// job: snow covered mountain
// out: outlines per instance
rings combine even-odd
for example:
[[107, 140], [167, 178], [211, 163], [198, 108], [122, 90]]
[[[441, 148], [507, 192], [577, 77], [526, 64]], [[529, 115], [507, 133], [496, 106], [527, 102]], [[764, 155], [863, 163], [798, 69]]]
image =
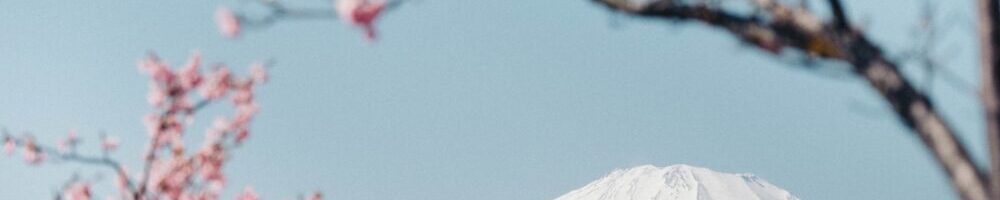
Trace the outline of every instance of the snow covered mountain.
[[661, 168], [650, 165], [645, 165], [628, 169], [618, 169], [606, 176], [583, 187], [556, 198], [556, 200], [799, 200], [787, 191], [771, 184], [751, 174], [736, 174], [717, 172], [709, 169], [685, 165], [677, 165]]

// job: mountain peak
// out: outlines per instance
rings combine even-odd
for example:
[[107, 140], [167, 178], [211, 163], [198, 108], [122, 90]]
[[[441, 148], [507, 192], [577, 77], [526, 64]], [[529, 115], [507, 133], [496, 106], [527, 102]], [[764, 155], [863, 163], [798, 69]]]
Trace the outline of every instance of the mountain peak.
[[734, 199], [747, 200], [799, 200], [785, 190], [771, 184], [751, 174], [738, 174], [718, 172], [705, 168], [682, 164], [678, 164], [660, 168], [652, 165], [644, 165], [626, 169], [617, 169], [604, 177], [576, 190], [569, 192], [555, 200], [730, 200]]

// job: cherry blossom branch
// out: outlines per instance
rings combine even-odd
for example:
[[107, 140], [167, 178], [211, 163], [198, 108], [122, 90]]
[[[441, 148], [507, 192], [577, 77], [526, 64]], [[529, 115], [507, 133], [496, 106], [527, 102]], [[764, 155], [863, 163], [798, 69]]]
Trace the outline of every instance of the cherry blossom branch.
[[[156, 148], [148, 147], [147, 148], [143, 155], [144, 161], [142, 174], [139, 180], [140, 184], [137, 191], [131, 193], [134, 199], [139, 199], [145, 195], [147, 186], [149, 183], [149, 177], [153, 163], [156, 159]], [[191, 115], [211, 103], [211, 99], [201, 99], [189, 109], [182, 111], [189, 115]], [[161, 119], [157, 124], [163, 124], [168, 122], [166, 121], [162, 121], [168, 119], [167, 116], [174, 115], [181, 110], [175, 109], [169, 109], [162, 112], [159, 119]], [[157, 142], [158, 136], [153, 136], [147, 144], [154, 144]], [[158, 134], [163, 132], [158, 131], [163, 131], [161, 126], [161, 130], [157, 131]]]
[[69, 161], [73, 161], [86, 164], [102, 165], [113, 169], [119, 178], [118, 180], [123, 182], [125, 186], [124, 189], [130, 194], [135, 193], [135, 187], [131, 180], [127, 176], [126, 171], [118, 161], [104, 157], [99, 158], [93, 157], [82, 156], [78, 154], [72, 153], [74, 154], [64, 154], [60, 155], [60, 159]]
[[[131, 193], [135, 195], [135, 199], [138, 199], [146, 193], [146, 187], [148, 184], [149, 175], [151, 170], [152, 164], [156, 159], [156, 152], [157, 148], [148, 147], [144, 153], [144, 161], [142, 174], [140, 179], [140, 185], [138, 191]], [[184, 113], [188, 115], [192, 115], [199, 110], [209, 105], [212, 101], [209, 99], [201, 99], [189, 109], [183, 110]], [[168, 117], [182, 111], [179, 109], [169, 109], [162, 112], [159, 116], [160, 116], [158, 124], [166, 124]], [[154, 135], [147, 144], [155, 144], [158, 137]], [[162, 127], [156, 133], [162, 133], [164, 127]]]
[[[269, 9], [269, 14], [263, 18], [266, 23], [271, 23], [275, 20], [282, 18], [318, 19], [334, 19], [338, 18], [336, 9], [298, 8], [293, 9], [276, 0], [258, 0], [260, 1], [253, 1]], [[384, 4], [382, 9], [385, 11], [393, 10], [402, 5], [403, 0], [384, 0], [384, 3], [379, 3], [376, 1], [362, 0], [370, 2], [374, 4]], [[248, 21], [248, 23], [253, 23], [253, 21]], [[354, 0], [344, 0], [347, 1], [356, 1]]]
[[845, 29], [820, 21], [808, 11], [785, 6], [772, 0], [754, 0], [755, 5], [763, 11], [765, 16], [742, 16], [701, 4], [690, 5], [673, 0], [657, 0], [647, 3], [639, 3], [628, 0], [593, 0], [615, 11], [627, 13], [636, 16], [681, 21], [697, 21], [725, 30], [744, 41], [773, 54], [779, 54], [786, 48], [797, 50], [816, 57], [842, 61], [851, 64], [854, 74], [865, 79], [891, 106], [906, 127], [916, 132], [919, 137], [948, 175], [953, 186], [961, 197], [968, 200], [985, 200], [989, 197], [986, 186], [986, 177], [976, 167], [965, 147], [956, 137], [954, 132], [935, 109], [927, 96], [915, 88], [898, 70], [896, 64], [885, 58], [880, 47], [874, 44], [862, 33], [853, 29]]
[[[143, 155], [144, 161], [142, 174], [139, 180], [140, 183], [137, 191], [131, 193], [134, 199], [142, 199], [141, 197], [145, 196], [147, 186], [149, 183], [149, 177], [153, 163], [156, 159], [156, 150], [158, 149], [149, 145]], [[184, 111], [189, 114], [192, 114], [211, 103], [210, 99], [202, 99], [189, 110]], [[179, 110], [169, 109], [160, 114], [160, 120], [157, 124], [163, 124], [167, 123], [168, 116], [175, 114]], [[151, 145], [155, 144], [159, 138], [158, 135], [155, 135], [149, 139], [151, 140], [146, 144]], [[161, 127], [156, 134], [162, 133], [164, 127]]]
[[278, 1], [274, 0], [260, 0], [252, 2], [259, 4], [267, 9], [268, 13], [261, 17], [250, 17], [244, 14], [236, 13], [225, 7], [220, 7], [216, 12], [216, 20], [218, 24], [220, 32], [225, 36], [231, 38], [238, 38], [245, 29], [260, 29], [269, 27], [281, 20], [290, 19], [306, 20], [319, 19], [335, 19], [339, 18], [343, 21], [364, 30], [366, 38], [372, 41], [375, 39], [376, 33], [374, 26], [374, 22], [383, 11], [393, 10], [402, 4], [404, 0], [334, 0], [334, 7], [321, 9], [315, 8], [290, 8]]
[[[52, 148], [38, 144], [31, 135], [26, 135], [22, 138], [13, 137], [4, 129], [3, 138], [4, 150], [10, 155], [15, 149], [22, 148], [25, 160], [32, 164], [40, 164], [46, 155], [53, 155], [53, 159], [109, 167], [119, 175], [119, 188], [125, 198], [137, 200], [146, 199], [160, 199], [164, 196], [170, 199], [216, 199], [224, 183], [222, 166], [226, 159], [226, 152], [240, 145], [249, 135], [249, 124], [258, 109], [253, 97], [254, 87], [267, 81], [266, 69], [263, 62], [257, 62], [251, 65], [249, 76], [244, 78], [234, 76], [225, 65], [216, 65], [210, 74], [204, 75], [200, 72], [201, 56], [196, 51], [184, 66], [174, 70], [152, 53], [145, 59], [140, 61], [139, 68], [150, 76], [150, 89], [147, 99], [150, 105], [157, 110], [154, 114], [147, 115], [144, 120], [150, 139], [143, 157], [143, 170], [137, 184], [133, 183], [120, 163], [108, 157], [107, 152], [117, 147], [117, 141], [109, 138], [104, 133], [100, 135], [104, 152], [101, 157], [80, 155], [75, 148], [80, 142], [75, 131], [71, 131], [68, 137], [59, 142], [59, 148]], [[235, 108], [231, 121], [223, 117], [218, 117], [206, 133], [203, 147], [195, 155], [186, 155], [183, 140], [187, 125], [192, 122], [194, 114], [211, 103], [228, 99]], [[89, 198], [89, 184], [82, 184], [81, 187], [64, 187], [67, 191], [65, 195]], [[202, 95], [196, 104], [189, 103], [190, 94], [196, 91]], [[161, 150], [169, 150], [170, 157], [162, 158], [158, 155]], [[198, 180], [211, 186], [207, 189], [200, 185], [195, 184]]]
[[[40, 164], [47, 154], [58, 160], [109, 167], [118, 174], [119, 188], [122, 198], [136, 200], [159, 199], [217, 199], [225, 184], [223, 166], [230, 158], [228, 153], [241, 146], [249, 136], [249, 125], [259, 109], [254, 99], [255, 86], [265, 83], [268, 79], [264, 62], [252, 63], [247, 77], [237, 77], [223, 64], [214, 65], [209, 73], [203, 74], [200, 69], [202, 57], [196, 51], [183, 66], [173, 69], [153, 53], [139, 62], [139, 69], [150, 76], [148, 100], [154, 111], [144, 117], [147, 133], [150, 138], [143, 154], [143, 169], [138, 180], [132, 180], [119, 162], [108, 157], [108, 152], [117, 146], [117, 141], [101, 133], [101, 146], [104, 152], [100, 157], [79, 154], [75, 149], [80, 142], [75, 131], [71, 131], [68, 137], [60, 142], [59, 148], [52, 148], [38, 144], [30, 134], [20, 138], [14, 137], [3, 130], [3, 150], [10, 154], [17, 148], [23, 149], [25, 160], [31, 164]], [[227, 100], [235, 112], [229, 117], [218, 117], [205, 132], [202, 147], [192, 154], [187, 153], [188, 149], [184, 143], [185, 134], [198, 111], [212, 103]], [[62, 194], [57, 194], [56, 198], [81, 199], [90, 199], [90, 183], [78, 182], [64, 185]], [[248, 186], [238, 197], [242, 200], [258, 200], [257, 194]], [[193, 93], [199, 93], [200, 97], [196, 103], [191, 103]]]
[[[250, 121], [258, 109], [253, 99], [254, 86], [266, 82], [267, 77], [264, 64], [260, 62], [252, 64], [249, 78], [236, 78], [224, 65], [216, 65], [210, 74], [202, 75], [199, 69], [201, 62], [200, 54], [195, 52], [186, 64], [175, 71], [153, 54], [140, 62], [140, 69], [151, 76], [149, 104], [160, 110], [158, 114], [146, 115], [145, 122], [150, 138], [144, 157], [143, 169], [138, 188], [131, 198], [138, 199], [159, 199], [163, 194], [172, 199], [194, 195], [204, 198], [214, 198], [223, 185], [223, 178], [221, 170], [227, 150], [222, 144], [227, 140], [238, 144], [243, 142], [248, 136]], [[228, 96], [236, 110], [231, 121], [221, 117], [216, 119], [205, 135], [205, 144], [196, 154], [186, 155], [182, 137], [186, 131], [186, 127], [199, 109]], [[198, 91], [202, 97], [196, 104], [189, 103], [189, 94]], [[195, 184], [198, 179], [213, 185], [207, 190], [203, 190]], [[171, 156], [160, 158], [157, 153], [168, 149]]]
[[13, 153], [14, 149], [23, 148], [26, 161], [32, 164], [39, 164], [46, 157], [43, 155], [54, 155], [53, 159], [65, 162], [74, 162], [80, 164], [101, 166], [106, 167], [115, 172], [122, 184], [121, 188], [130, 193], [134, 193], [135, 189], [133, 184], [128, 177], [123, 167], [119, 161], [112, 159], [107, 156], [108, 152], [116, 148], [117, 143], [112, 143], [107, 138], [102, 137], [102, 157], [81, 155], [75, 149], [80, 140], [76, 138], [74, 131], [70, 135], [63, 143], [64, 147], [54, 148], [36, 143], [31, 135], [27, 135], [22, 138], [15, 137], [10, 134], [4, 129], [2, 134], [4, 143], [4, 150], [8, 155]]

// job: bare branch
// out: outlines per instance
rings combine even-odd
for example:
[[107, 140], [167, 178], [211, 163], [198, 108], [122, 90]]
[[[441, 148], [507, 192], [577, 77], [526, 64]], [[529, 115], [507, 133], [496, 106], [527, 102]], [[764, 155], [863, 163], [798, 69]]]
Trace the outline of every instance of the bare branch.
[[784, 48], [799, 50], [818, 57], [842, 61], [851, 64], [856, 75], [865, 79], [891, 106], [906, 127], [916, 132], [919, 137], [948, 175], [952, 184], [962, 198], [969, 200], [987, 200], [988, 196], [984, 175], [976, 167], [963, 144], [956, 137], [954, 132], [935, 109], [926, 95], [916, 89], [898, 70], [897, 66], [885, 57], [879, 47], [872, 43], [860, 32], [849, 29], [840, 29], [835, 25], [823, 23], [807, 11], [784, 6], [771, 0], [755, 0], [756, 5], [767, 12], [769, 20], [756, 16], [741, 16], [724, 11], [697, 5], [687, 5], [669, 0], [660, 0], [645, 4], [639, 4], [626, 0], [593, 0], [614, 10], [639, 16], [682, 21], [697, 21], [726, 30], [742, 40], [755, 44], [758, 48], [777, 54]]

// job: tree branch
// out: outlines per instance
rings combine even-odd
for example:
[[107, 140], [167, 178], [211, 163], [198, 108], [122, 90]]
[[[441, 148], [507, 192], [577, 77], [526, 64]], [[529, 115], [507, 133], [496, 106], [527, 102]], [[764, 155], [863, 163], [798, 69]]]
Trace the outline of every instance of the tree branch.
[[[158, 148], [155, 146], [158, 136], [154, 134], [146, 145], [149, 145], [143, 155], [144, 162], [143, 169], [138, 186], [135, 192], [131, 193], [135, 200], [145, 199], [146, 194], [153, 163], [156, 159], [156, 152]], [[211, 101], [207, 99], [200, 99], [189, 111], [188, 109], [187, 114], [191, 114], [207, 106]], [[159, 124], [163, 124], [167, 116], [176, 114], [169, 110], [162, 112]], [[161, 132], [164, 127], [160, 126], [161, 130], [158, 130], [156, 134], [162, 134]]]
[[[94, 165], [106, 167], [113, 171], [123, 180], [125, 185], [124, 189], [130, 194], [134, 194], [136, 190], [134, 185], [126, 173], [122, 165], [117, 161], [106, 156], [98, 157], [81, 155], [74, 150], [68, 153], [64, 153], [54, 148], [35, 143], [33, 147], [43, 154], [56, 156], [53, 158], [61, 161], [74, 162], [87, 165]], [[6, 140], [12, 140], [14, 145], [21, 147], [25, 146], [28, 142], [23, 139], [19, 139], [12, 136], [4, 130], [2, 134]]]
[[963, 200], [987, 200], [988, 196], [984, 175], [976, 167], [963, 144], [956, 137], [954, 132], [935, 109], [928, 97], [916, 89], [898, 70], [894, 63], [885, 58], [880, 48], [871, 42], [862, 34], [849, 29], [840, 29], [835, 25], [823, 23], [805, 10], [790, 8], [770, 0], [755, 0], [756, 5], [767, 12], [768, 16], [764, 17], [752, 16], [742, 16], [701, 5], [687, 5], [669, 0], [660, 0], [645, 4], [640, 4], [627, 0], [593, 0], [615, 11], [624, 12], [637, 16], [680, 21], [697, 21], [726, 30], [742, 40], [750, 43], [761, 49], [778, 54], [784, 47], [802, 51], [814, 56], [850, 63], [855, 74], [865, 79], [891, 106], [906, 127], [914, 131], [948, 175], [953, 186]]
[[1000, 3], [996, 0], [977, 0], [978, 34], [980, 42], [981, 76], [981, 99], [984, 109], [986, 127], [988, 148], [991, 162], [990, 188], [992, 197], [1000, 197], [1000, 183], [996, 183], [1000, 178], [1000, 80], [998, 80], [1000, 71], [1000, 43], [1000, 30], [998, 30], [998, 20], [1000, 20]]
[[846, 17], [841, 3], [840, 0], [828, 0], [831, 7], [831, 10], [834, 16], [834, 22], [837, 28], [843, 30], [849, 29], [848, 28], [848, 21]]

